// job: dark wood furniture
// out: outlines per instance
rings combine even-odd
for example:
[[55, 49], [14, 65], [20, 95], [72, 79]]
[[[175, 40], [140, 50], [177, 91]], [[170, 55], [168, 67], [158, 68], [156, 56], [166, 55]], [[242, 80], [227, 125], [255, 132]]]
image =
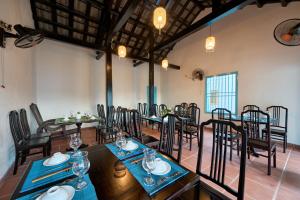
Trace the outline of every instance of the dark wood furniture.
[[41, 115], [37, 105], [34, 103], [33, 102], [30, 106], [30, 108], [37, 123], [38, 124], [37, 133], [43, 132], [54, 133], [59, 133], [54, 135], [58, 137], [62, 136], [69, 135], [77, 132], [77, 129], [71, 129], [67, 130], [65, 125], [55, 125], [55, 119], [51, 119], [44, 121]]
[[[246, 161], [247, 135], [243, 130], [242, 127], [236, 125], [232, 122], [228, 121], [211, 119], [201, 124], [200, 133], [200, 145], [198, 155], [198, 159], [196, 171], [200, 176], [221, 187], [231, 194], [235, 196], [239, 200], [243, 200], [244, 198], [245, 175]], [[228, 146], [229, 138], [229, 130], [232, 130], [240, 134], [242, 139], [239, 172], [239, 176], [238, 189], [237, 191], [229, 186], [229, 183], [225, 182], [226, 170], [226, 166], [228, 154], [226, 146]], [[207, 157], [204, 157], [203, 153], [204, 149], [204, 144], [209, 144], [207, 143], [212, 143], [211, 156], [210, 160], [207, 160]], [[204, 137], [204, 131], [205, 127], [212, 127], [213, 136], [210, 142], [207, 137]], [[203, 169], [208, 165], [204, 166], [204, 163], [209, 163], [208, 171]]]
[[166, 105], [164, 104], [160, 104], [159, 109], [159, 116], [162, 117], [164, 116], [162, 115], [164, 115], [166, 110], [168, 109]]
[[101, 104], [97, 104], [97, 111], [99, 119], [99, 124], [95, 127], [96, 129], [96, 141], [99, 141], [100, 139], [100, 133], [99, 133], [101, 129], [105, 128], [106, 122], [106, 118], [104, 106], [103, 104], [99, 105]]
[[[160, 137], [159, 147], [159, 151], [167, 155], [175, 160], [180, 164], [182, 152], [182, 147], [183, 127], [184, 122], [178, 115], [172, 114], [166, 114], [162, 119]], [[176, 124], [179, 124], [178, 132], [176, 133]], [[173, 153], [174, 150], [178, 151], [177, 152], [177, 156], [175, 157]], [[176, 149], [175, 146], [176, 143], [178, 147]], [[177, 133], [177, 142], [176, 139], [176, 135]]]
[[114, 106], [111, 106], [107, 107], [107, 113], [106, 117], [105, 126], [98, 130], [98, 144], [101, 143], [107, 143], [113, 141], [114, 141], [116, 133], [118, 132], [118, 130], [115, 125], [115, 117], [116, 111]]
[[[230, 129], [228, 133], [228, 141], [231, 143], [229, 144], [230, 150], [230, 160], [232, 160], [232, 152], [235, 144], [236, 147], [237, 153], [238, 156], [239, 154], [239, 150], [240, 150], [239, 146], [240, 142], [240, 135], [236, 132], [234, 132]], [[232, 121], [231, 116], [231, 111], [227, 109], [223, 108], [214, 108], [216, 109], [212, 110], [212, 119], [223, 120], [228, 121]]]
[[270, 129], [271, 135], [271, 139], [274, 140], [282, 141], [283, 143], [283, 150], [284, 154], [286, 151], [287, 145], [287, 141], [288, 121], [288, 108], [287, 108], [283, 106], [270, 106], [266, 108], [272, 118], [276, 120], [272, 121], [271, 120]]
[[136, 110], [130, 110], [129, 113], [129, 136], [137, 139], [142, 143], [154, 148], [157, 148], [159, 143], [159, 140], [149, 135], [143, 134], [141, 129], [142, 119], [141, 114]]
[[[142, 187], [133, 176], [122, 164], [104, 145], [89, 146], [86, 150], [90, 153], [88, 155], [91, 165], [88, 173], [97, 193], [98, 199], [105, 200], [122, 200], [127, 199], [142, 200], [155, 199], [157, 200], [174, 199], [179, 196], [184, 199], [190, 199], [188, 194], [182, 194], [189, 187], [199, 182], [199, 176], [192, 172], [183, 177], [160, 191], [152, 197], [149, 197]], [[223, 195], [203, 182], [200, 182], [200, 200], [210, 200]], [[30, 169], [32, 164], [31, 162], [24, 175], [18, 184], [14, 193], [10, 199], [16, 199], [26, 194], [34, 192], [44, 188], [44, 187], [34, 189], [26, 193], [20, 193], [21, 188]], [[116, 175], [119, 171], [121, 167], [125, 173], [122, 177]], [[64, 179], [45, 186], [46, 187], [50, 187], [64, 181]], [[172, 159], [167, 157], [165, 158]]]
[[243, 111], [252, 110], [260, 110], [260, 108], [256, 105], [246, 105], [244, 106], [243, 107]]
[[190, 143], [189, 146], [190, 152], [192, 149], [192, 142], [196, 137], [199, 147], [199, 139], [200, 121], [200, 108], [192, 106], [189, 106], [186, 112], [186, 117], [190, 118], [189, 122], [186, 123], [183, 129], [184, 134], [183, 137], [187, 139], [189, 142]]
[[[39, 153], [43, 153], [44, 157], [48, 155], [49, 156], [50, 155], [51, 145], [51, 139], [48, 137], [42, 137], [34, 138], [28, 137], [27, 133], [23, 132], [21, 127], [20, 120], [18, 112], [14, 110], [9, 113], [9, 119], [10, 127], [14, 142], [15, 148], [15, 160], [13, 174], [15, 175], [17, 172], [19, 159], [21, 158], [21, 164], [23, 164], [26, 160], [27, 156]], [[33, 149], [42, 149], [42, 151], [32, 153], [29, 151]]]
[[[247, 134], [248, 136], [248, 159], [250, 159], [250, 153], [255, 153], [255, 154], [260, 156], [265, 157], [268, 159], [268, 170], [267, 174], [271, 176], [271, 161], [273, 156], [273, 165], [275, 169], [276, 167], [276, 143], [271, 140], [270, 121], [270, 115], [260, 110], [248, 110], [243, 112], [242, 113], [242, 126]], [[267, 152], [267, 154], [266, 155], [261, 153], [256, 152], [252, 152], [256, 149], [261, 150]], [[262, 118], [266, 118], [265, 122], [261, 122], [259, 119]], [[248, 118], [245, 121], [244, 118]]]

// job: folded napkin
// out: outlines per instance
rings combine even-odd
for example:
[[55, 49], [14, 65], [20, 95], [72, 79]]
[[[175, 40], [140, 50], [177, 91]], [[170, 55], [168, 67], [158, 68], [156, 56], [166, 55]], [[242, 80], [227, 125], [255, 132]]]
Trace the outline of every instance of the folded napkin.
[[21, 192], [25, 192], [50, 183], [69, 177], [73, 175], [72, 170], [72, 169], [57, 174], [39, 181], [32, 183], [32, 179], [33, 180], [42, 176], [67, 168], [72, 166], [70, 162], [72, 162], [72, 161], [71, 157], [69, 160], [59, 165], [53, 166], [44, 166], [43, 163], [45, 159], [39, 160], [33, 162], [30, 170], [26, 178], [22, 187]]
[[[74, 196], [73, 199], [74, 200], [81, 200], [85, 199], [92, 200], [98, 200], [95, 189], [90, 179], [88, 174], [84, 176], [84, 180], [88, 183], [87, 187], [80, 191], [76, 191]], [[35, 199], [43, 193], [47, 191], [50, 187], [49, 187], [42, 190], [26, 195], [17, 199], [18, 200], [30, 200]], [[77, 179], [76, 178], [71, 181], [67, 183], [64, 184], [64, 183], [58, 185], [67, 185], [74, 186], [75, 183]]]
[[119, 148], [115, 145], [117, 144], [113, 143], [105, 144], [106, 147], [120, 160], [124, 160], [129, 158], [143, 153], [143, 149], [148, 148], [145, 145], [133, 139], [128, 139], [130, 140], [134, 143], [138, 144], [139, 147], [135, 150], [131, 151], [128, 151], [122, 150], [124, 154], [123, 156], [119, 155], [118, 156]]
[[144, 184], [144, 177], [147, 176], [147, 173], [142, 166], [142, 160], [138, 162], [132, 162], [141, 159], [142, 159], [144, 155], [140, 155], [133, 158], [128, 159], [125, 161], [123, 161], [123, 163], [127, 168], [128, 170], [135, 178], [150, 196], [154, 195], [155, 194], [164, 188], [173, 183], [180, 178], [188, 174], [189, 172], [190, 171], [184, 169], [184, 168], [173, 162], [167, 159], [160, 154], [157, 154], [156, 157], [160, 159], [169, 163], [171, 167], [171, 171], [167, 174], [162, 176], [154, 175], [151, 177], [155, 180], [156, 184], [152, 186], [148, 186]]

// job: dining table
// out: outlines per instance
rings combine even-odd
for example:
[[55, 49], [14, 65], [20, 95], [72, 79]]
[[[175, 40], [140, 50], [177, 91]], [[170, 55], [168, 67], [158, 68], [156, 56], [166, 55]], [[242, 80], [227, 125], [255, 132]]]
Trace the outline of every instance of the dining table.
[[[81, 197], [81, 199], [117, 200], [144, 200], [153, 199], [157, 200], [170, 199], [180, 196], [181, 199], [199, 199], [203, 200], [222, 199], [228, 199], [214, 188], [203, 182], [199, 179], [199, 175], [178, 164], [181, 169], [187, 171], [186, 175], [185, 175], [153, 194], [149, 195], [129, 169], [126, 166], [126, 160], [121, 160], [105, 145], [101, 144], [88, 147], [84, 150], [88, 151], [88, 158], [90, 162], [90, 168], [87, 173], [90, 179], [90, 183], [94, 188], [95, 195], [92, 197], [88, 197], [89, 194]], [[31, 162], [27, 168], [23, 176], [19, 182], [11, 198], [12, 199], [27, 199], [25, 195], [30, 196], [32, 193], [36, 194], [40, 194], [40, 191], [44, 191], [48, 188], [68, 181], [68, 180], [76, 178], [74, 175], [50, 182], [44, 185], [22, 192], [22, 188], [27, 177], [31, 169], [34, 162]], [[171, 158], [163, 154], [160, 154], [166, 159], [172, 162]], [[196, 185], [200, 188], [197, 191], [192, 187]], [[83, 191], [76, 191], [76, 193], [85, 192]], [[127, 158], [131, 160], [135, 158]]]

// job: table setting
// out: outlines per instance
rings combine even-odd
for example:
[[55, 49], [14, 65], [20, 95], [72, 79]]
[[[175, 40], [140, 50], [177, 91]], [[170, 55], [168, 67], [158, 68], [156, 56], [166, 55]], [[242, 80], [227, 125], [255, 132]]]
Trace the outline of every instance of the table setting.
[[90, 167], [90, 162], [88, 158], [88, 152], [77, 150], [81, 143], [75, 142], [80, 137], [75, 133], [70, 140], [70, 146], [75, 151], [66, 153], [56, 152], [50, 158], [34, 161], [31, 165], [31, 167], [27, 174], [20, 191], [24, 195], [16, 199], [21, 200], [33, 199], [40, 200], [55, 200], [59, 199], [61, 200], [82, 199], [82, 197], [92, 197], [88, 199], [97, 199], [95, 189], [87, 173]]

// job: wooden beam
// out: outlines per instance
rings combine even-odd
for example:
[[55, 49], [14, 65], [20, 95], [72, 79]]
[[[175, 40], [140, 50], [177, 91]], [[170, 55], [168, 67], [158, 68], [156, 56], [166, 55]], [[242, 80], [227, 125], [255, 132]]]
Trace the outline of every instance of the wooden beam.
[[104, 52], [102, 51], [96, 51], [96, 60], [100, 60], [104, 54]]
[[[138, 60], [138, 62], [134, 63], [133, 66], [135, 67], [139, 66], [145, 62], [151, 63], [149, 62], [151, 62], [150, 59], [138, 57], [129, 57], [127, 58]], [[169, 68], [177, 70], [180, 70], [180, 66], [173, 64], [169, 63], [168, 69]], [[156, 61], [154, 61], [155, 64], [160, 65], [162, 64]]]
[[[52, 7], [51, 10], [51, 18], [54, 23], [57, 23], [57, 18], [56, 11], [55, 7]], [[56, 33], [57, 33], [57, 28], [54, 24], [53, 26], [53, 32]], [[56, 4], [56, 1], [53, 3]]]
[[141, 1], [139, 0], [129, 0], [131, 1], [127, 1], [127, 2], [122, 10], [121, 14], [120, 15], [118, 20], [112, 29], [110, 36], [111, 34], [111, 36], [117, 33], [125, 24], [133, 13], [134, 13], [135, 9], [139, 3]]
[[113, 95], [112, 78], [112, 53], [110, 45], [108, 44], [106, 48], [106, 106], [112, 106], [113, 104]]
[[173, 44], [200, 30], [214, 23], [228, 15], [233, 13], [237, 11], [239, 9], [255, 1], [253, 0], [235, 0], [227, 3], [222, 6], [221, 8], [214, 12], [212, 12], [206, 16], [191, 25], [187, 28], [178, 33], [169, 39], [157, 45], [153, 50], [156, 51], [172, 45]]
[[[69, 23], [69, 27], [72, 28], [73, 28], [74, 21], [74, 17], [72, 13], [69, 13], [69, 20], [68, 18]], [[69, 0], [69, 8], [70, 10], [74, 10], [74, 0]], [[69, 37], [72, 37], [73, 31], [71, 30], [69, 30]]]
[[[91, 7], [91, 3], [89, 2], [87, 2], [86, 7], [86, 13], [85, 11], [86, 16], [90, 17], [88, 16], [90, 16]], [[89, 21], [86, 19], [84, 23], [84, 32], [87, 33], [88, 33]], [[83, 36], [83, 40], [86, 41], [87, 39], [87, 34], [84, 34]]]
[[39, 29], [39, 25], [37, 20], [37, 16], [36, 5], [34, 0], [30, 0], [31, 7], [33, 19], [34, 23], [35, 29]]

